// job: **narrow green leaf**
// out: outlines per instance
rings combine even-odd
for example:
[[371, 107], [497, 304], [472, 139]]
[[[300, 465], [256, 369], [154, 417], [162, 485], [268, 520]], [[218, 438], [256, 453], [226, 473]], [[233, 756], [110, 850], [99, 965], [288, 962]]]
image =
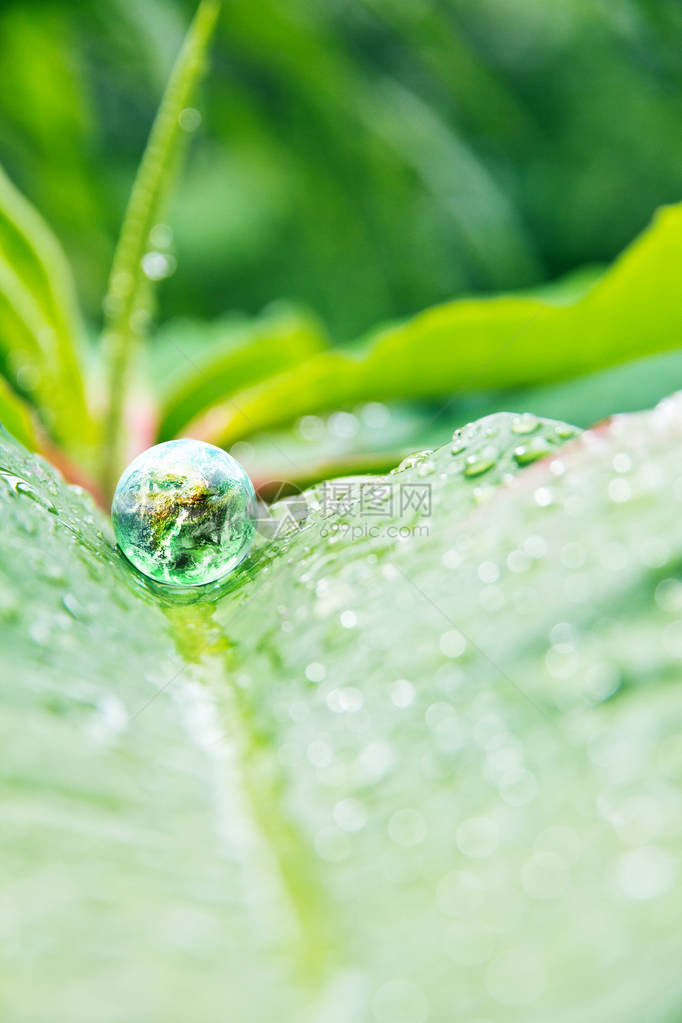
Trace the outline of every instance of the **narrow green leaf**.
[[[158, 343], [177, 349], [179, 369], [161, 401], [159, 436], [162, 440], [175, 436], [197, 414], [225, 401], [232, 394], [266, 377], [298, 365], [327, 346], [327, 341], [321, 324], [312, 317], [295, 310], [267, 313], [253, 321], [236, 325], [227, 322], [210, 325], [194, 322], [179, 325], [177, 330], [166, 326]], [[201, 353], [189, 352], [183, 336], [190, 332], [204, 337]]]
[[37, 212], [15, 187], [0, 167], [0, 346], [6, 374], [17, 388], [34, 402], [50, 434], [68, 451], [87, 459], [94, 439], [92, 422], [87, 409], [83, 378], [78, 352], [84, 333], [69, 267], [57, 240]]
[[26, 404], [12, 389], [6, 380], [0, 375], [0, 424], [15, 438], [26, 447], [32, 450], [36, 450], [38, 446], [35, 425], [29, 408]]
[[323, 353], [300, 367], [235, 396], [234, 403], [212, 411], [210, 420], [192, 423], [193, 434], [225, 445], [253, 431], [286, 424], [299, 416], [327, 409], [348, 407], [361, 400], [454, 396], [459, 390], [504, 388], [541, 383], [576, 376], [644, 355], [677, 348], [682, 334], [682, 308], [678, 299], [677, 267], [682, 259], [682, 206], [662, 207], [649, 228], [635, 240], [603, 277], [575, 301], [567, 301], [565, 292], [550, 293], [543, 299], [527, 296], [462, 299], [425, 311], [406, 323], [378, 332], [363, 351]]
[[105, 436], [106, 447], [103, 469], [104, 489], [110, 489], [116, 475], [127, 377], [135, 346], [136, 333], [144, 333], [148, 327], [150, 284], [143, 271], [142, 260], [148, 248], [150, 231], [156, 223], [175, 176], [184, 132], [181, 123], [181, 114], [187, 107], [203, 70], [206, 52], [220, 8], [220, 0], [201, 0], [182, 46], [157, 113], [132, 190], [114, 257], [105, 304], [106, 319], [104, 337], [109, 357], [108, 414]]

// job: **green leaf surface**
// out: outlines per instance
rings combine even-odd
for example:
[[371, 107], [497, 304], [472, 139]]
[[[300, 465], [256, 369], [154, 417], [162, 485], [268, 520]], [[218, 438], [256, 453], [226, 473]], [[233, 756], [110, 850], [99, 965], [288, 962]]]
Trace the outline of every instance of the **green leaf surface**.
[[93, 427], [86, 405], [84, 385], [78, 352], [84, 333], [69, 267], [57, 240], [34, 208], [18, 191], [0, 167], [0, 358], [6, 374], [13, 384], [35, 404], [49, 432], [67, 451], [87, 457], [93, 440]]
[[[249, 389], [190, 425], [191, 434], [226, 445], [255, 431], [286, 424], [299, 416], [327, 409], [350, 407], [358, 401], [443, 396], [453, 400], [460, 390], [486, 390], [546, 383], [598, 370], [636, 357], [679, 347], [682, 330], [682, 308], [677, 298], [677, 267], [682, 256], [682, 205], [661, 208], [649, 228], [638, 237], [596, 284], [586, 289], [575, 285], [536, 298], [528, 295], [462, 299], [425, 311], [404, 324], [382, 330], [363, 351], [323, 353], [294, 371], [287, 372]], [[582, 296], [570, 300], [571, 293]]]
[[679, 697], [682, 530], [679, 454], [682, 403], [674, 398], [650, 414], [624, 417], [580, 437], [561, 424], [499, 414], [465, 428], [443, 449], [413, 457], [389, 477], [342, 481], [310, 491], [304, 527], [260, 543], [226, 589], [189, 602], [150, 592], [117, 556], [107, 525], [83, 494], [65, 486], [43, 462], [2, 438], [0, 627], [4, 652], [13, 665], [2, 694], [4, 824], [0, 844], [9, 928], [3, 947], [3, 1018], [15, 1023], [57, 1018], [90, 1023], [283, 1019], [297, 1023], [448, 1023], [453, 1020], [672, 1023], [682, 995], [679, 979]]

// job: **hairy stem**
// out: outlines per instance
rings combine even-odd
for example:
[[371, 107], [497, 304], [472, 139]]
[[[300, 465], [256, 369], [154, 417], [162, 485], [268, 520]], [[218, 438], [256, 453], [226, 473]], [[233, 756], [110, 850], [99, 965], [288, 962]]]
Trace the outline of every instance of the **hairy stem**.
[[220, 9], [220, 0], [201, 0], [174, 66], [157, 114], [134, 182], [113, 261], [104, 307], [105, 317], [104, 340], [108, 357], [108, 401], [102, 465], [102, 486], [109, 493], [117, 475], [128, 373], [135, 350], [137, 335], [144, 332], [151, 295], [151, 286], [142, 269], [142, 260], [148, 247], [150, 231], [157, 221], [176, 172], [183, 133], [180, 115], [188, 105], [203, 69], [206, 50]]

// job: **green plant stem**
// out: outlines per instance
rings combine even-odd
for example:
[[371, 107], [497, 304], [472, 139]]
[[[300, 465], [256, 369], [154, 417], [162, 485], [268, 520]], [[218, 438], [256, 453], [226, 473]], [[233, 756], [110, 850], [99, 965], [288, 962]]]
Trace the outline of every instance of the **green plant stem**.
[[108, 403], [104, 434], [102, 466], [102, 484], [106, 492], [111, 492], [117, 474], [123, 424], [126, 386], [137, 335], [143, 331], [151, 295], [151, 286], [142, 269], [142, 260], [148, 247], [150, 231], [157, 221], [161, 208], [171, 186], [177, 165], [183, 132], [179, 115], [187, 107], [202, 72], [206, 50], [221, 6], [221, 0], [201, 0], [175, 64], [151, 130], [147, 145], [134, 182], [113, 261], [104, 307], [105, 317], [104, 342], [108, 352]]

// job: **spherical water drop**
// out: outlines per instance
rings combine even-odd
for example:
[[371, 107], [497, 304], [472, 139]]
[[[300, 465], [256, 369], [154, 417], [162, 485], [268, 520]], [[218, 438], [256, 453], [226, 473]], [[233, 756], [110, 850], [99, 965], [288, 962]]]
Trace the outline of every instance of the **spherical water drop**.
[[112, 518], [117, 541], [124, 554], [142, 573], [159, 582], [173, 585], [196, 586], [222, 578], [237, 566], [247, 554], [254, 535], [253, 513], [255, 498], [252, 484], [242, 467], [226, 452], [212, 445], [192, 440], [175, 440], [156, 445], [139, 455], [124, 472], [117, 486], [112, 503]]

